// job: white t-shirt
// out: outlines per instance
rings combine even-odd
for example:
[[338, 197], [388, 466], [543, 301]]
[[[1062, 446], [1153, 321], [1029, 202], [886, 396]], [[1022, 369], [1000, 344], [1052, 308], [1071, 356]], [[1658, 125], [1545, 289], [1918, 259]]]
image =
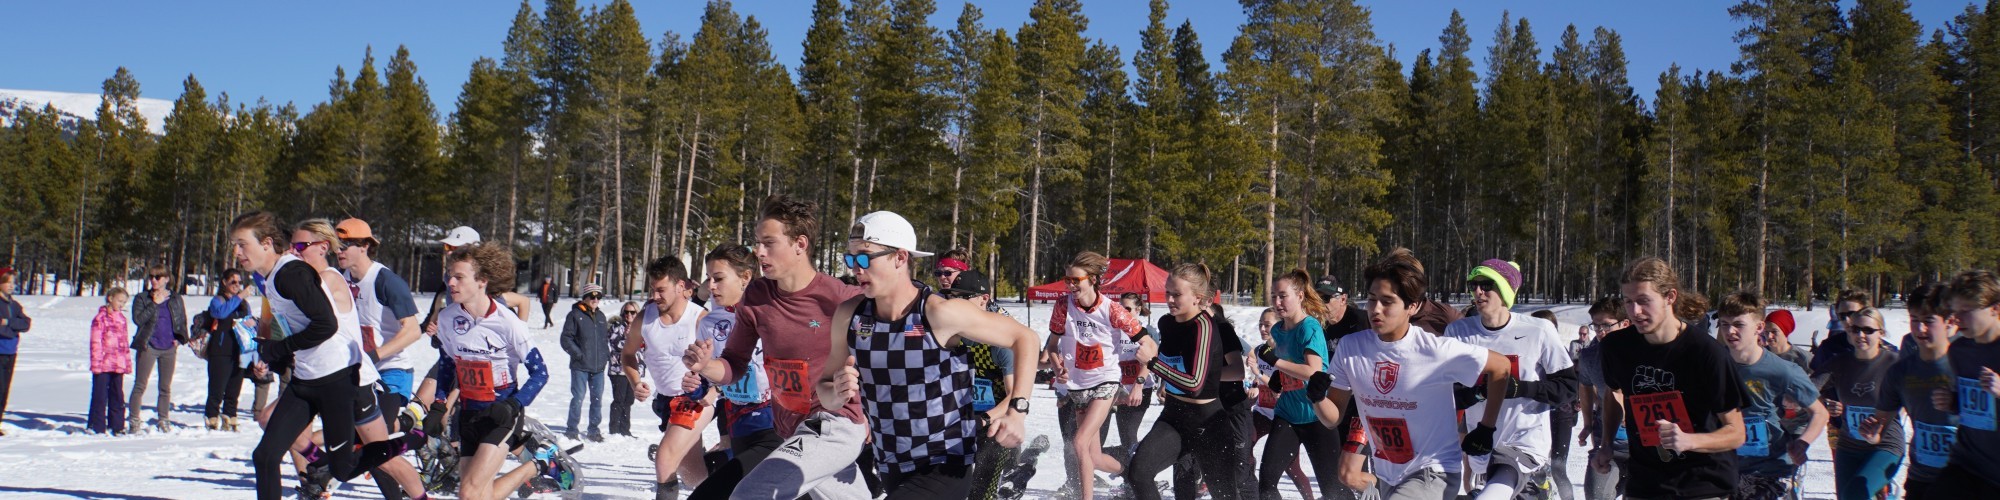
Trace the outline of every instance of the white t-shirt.
[[456, 372], [456, 382], [462, 398], [471, 401], [494, 401], [498, 393], [515, 387], [517, 369], [524, 363], [532, 349], [525, 324], [504, 304], [489, 297], [488, 311], [481, 317], [475, 317], [460, 304], [453, 303], [439, 314], [437, 336], [441, 342], [441, 356], [451, 356]]
[[1330, 364], [1331, 387], [1351, 392], [1375, 453], [1371, 458], [1375, 473], [1388, 484], [1398, 484], [1420, 470], [1458, 471], [1462, 461], [1453, 384], [1474, 385], [1483, 371], [1488, 354], [1486, 349], [1433, 335], [1412, 324], [1404, 338], [1394, 343], [1384, 342], [1372, 330], [1348, 336], [1337, 346]]
[[[1488, 349], [1508, 357], [1511, 367], [1511, 376], [1523, 381], [1539, 381], [1543, 374], [1556, 372], [1573, 366], [1564, 342], [1560, 340], [1553, 324], [1541, 319], [1521, 314], [1511, 314], [1507, 325], [1498, 330], [1488, 330], [1477, 317], [1468, 317], [1447, 326], [1445, 337]], [[1525, 398], [1516, 398], [1503, 401], [1500, 414], [1495, 423], [1495, 452], [1524, 463], [1531, 473], [1541, 465], [1548, 464], [1552, 437], [1549, 429], [1552, 407], [1545, 403]], [[1475, 415], [1483, 415], [1487, 402], [1482, 402], [1467, 409], [1465, 426], [1468, 431], [1479, 425]], [[1483, 466], [1486, 457], [1473, 457], [1474, 466]], [[1475, 467], [1476, 471], [1485, 471], [1484, 467]]]
[[691, 302], [687, 303], [681, 316], [672, 324], [662, 323], [663, 314], [657, 305], [649, 302], [643, 309], [640, 333], [646, 347], [641, 353], [653, 382], [653, 391], [660, 396], [671, 397], [685, 394], [682, 381], [690, 369], [681, 359], [686, 351], [699, 337], [699, 328], [706, 309]]
[[[723, 385], [718, 388], [724, 396], [734, 403], [747, 405], [765, 402], [770, 398], [770, 386], [763, 367], [763, 350], [760, 342], [752, 353], [744, 374], [734, 383]], [[709, 310], [700, 320], [699, 332], [702, 337], [710, 339], [715, 347], [712, 359], [720, 359], [735, 322], [734, 308], [723, 307]]]

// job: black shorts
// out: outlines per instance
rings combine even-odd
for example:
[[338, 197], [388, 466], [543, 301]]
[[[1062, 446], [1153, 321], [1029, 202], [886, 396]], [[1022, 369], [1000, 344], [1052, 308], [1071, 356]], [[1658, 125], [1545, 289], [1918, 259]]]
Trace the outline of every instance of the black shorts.
[[381, 418], [382, 414], [382, 408], [377, 392], [377, 384], [357, 386], [354, 404], [354, 421], [357, 426], [371, 423]]
[[522, 443], [524, 435], [524, 421], [521, 415], [517, 414], [513, 406], [502, 403], [494, 403], [477, 410], [463, 408], [458, 412], [457, 417], [461, 456], [472, 456], [481, 444], [491, 444], [510, 450]]

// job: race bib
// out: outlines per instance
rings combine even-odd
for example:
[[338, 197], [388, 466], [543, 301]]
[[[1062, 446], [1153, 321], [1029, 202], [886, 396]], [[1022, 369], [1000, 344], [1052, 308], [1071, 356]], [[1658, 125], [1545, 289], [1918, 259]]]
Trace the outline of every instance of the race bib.
[[1955, 441], [1956, 427], [1943, 425], [1932, 425], [1912, 420], [1914, 434], [1910, 444], [1912, 454], [1916, 463], [1930, 468], [1941, 469], [1947, 465], [1950, 453]]
[[1079, 343], [1076, 345], [1075, 362], [1075, 367], [1080, 370], [1092, 370], [1100, 368], [1104, 366], [1104, 355], [1102, 346], [1098, 345], [1088, 345]]
[[1119, 365], [1121, 372], [1120, 385], [1130, 385], [1138, 383], [1141, 367], [1140, 363], [1136, 360], [1132, 361], [1121, 361]]
[[997, 406], [997, 396], [994, 383], [987, 379], [975, 377], [973, 381], [973, 410], [982, 412], [987, 411]]
[[[1178, 356], [1170, 356], [1160, 355], [1156, 359], [1172, 368], [1173, 370], [1185, 373], [1186, 370], [1184, 357]], [[1176, 387], [1172, 384], [1165, 384], [1164, 390], [1172, 394], [1179, 395], [1187, 395], [1190, 394]]]
[[377, 351], [378, 344], [377, 342], [376, 327], [365, 325], [361, 327], [362, 341], [364, 352], [373, 353]]
[[719, 388], [724, 396], [734, 403], [744, 404], [755, 404], [763, 397], [762, 390], [764, 375], [754, 364], [747, 365], [749, 373], [739, 378], [736, 382]]
[[669, 413], [668, 420], [671, 425], [691, 430], [695, 428], [706, 405], [699, 400], [686, 396], [679, 396], [672, 399], [669, 405]]
[[810, 413], [814, 405], [814, 396], [805, 383], [807, 368], [807, 361], [799, 360], [767, 359], [765, 365], [769, 372], [775, 398], [781, 407], [796, 414], [805, 415]]
[[1990, 431], [1996, 431], [1996, 423], [1994, 409], [1994, 397], [1984, 389], [1978, 378], [1958, 377], [1958, 406], [1961, 425], [1975, 429]]
[[1850, 405], [1845, 408], [1843, 416], [1843, 421], [1847, 437], [1865, 441], [1861, 433], [1862, 422], [1875, 414], [1875, 409], [1871, 407]]
[[483, 402], [491, 402], [496, 400], [496, 387], [507, 385], [500, 378], [500, 372], [496, 372], [489, 361], [477, 360], [456, 359], [454, 364], [457, 383], [461, 399]]
[[1284, 393], [1301, 390], [1305, 387], [1304, 381], [1294, 377], [1288, 376], [1282, 373], [1277, 373], [1272, 376], [1273, 381], [1279, 388], [1279, 392]]
[[1764, 415], [1745, 415], [1744, 421], [1746, 430], [1744, 443], [1737, 449], [1739, 456], [1754, 457], [1767, 457], [1771, 455], [1771, 447], [1772, 425], [1768, 424]]
[[1655, 421], [1665, 420], [1674, 423], [1684, 432], [1693, 432], [1690, 419], [1679, 391], [1668, 391], [1656, 393], [1637, 395], [1630, 398], [1630, 405], [1635, 415], [1641, 444], [1645, 446], [1656, 447], [1660, 445], [1660, 436], [1654, 426]]
[[1258, 407], [1269, 409], [1274, 409], [1279, 396], [1278, 392], [1266, 386], [1265, 390], [1259, 392], [1258, 399]]
[[1400, 418], [1375, 418], [1371, 417], [1366, 419], [1367, 425], [1371, 432], [1376, 457], [1398, 464], [1409, 463], [1414, 457], [1414, 446], [1405, 420]]

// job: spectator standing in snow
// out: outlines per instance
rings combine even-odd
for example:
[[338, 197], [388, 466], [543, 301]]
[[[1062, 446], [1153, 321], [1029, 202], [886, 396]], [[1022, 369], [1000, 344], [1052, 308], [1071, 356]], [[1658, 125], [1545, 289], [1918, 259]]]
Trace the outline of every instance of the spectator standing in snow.
[[[26, 317], [22, 306], [15, 298], [12, 292], [15, 287], [15, 271], [9, 267], [0, 267], [0, 419], [4, 419], [16, 356], [20, 333], [28, 331], [32, 324], [30, 319]], [[5, 436], [4, 431], [0, 431], [0, 436]]]
[[90, 367], [92, 375], [92, 392], [87, 420], [88, 429], [95, 434], [110, 433], [123, 436], [126, 429], [120, 424], [125, 421], [126, 407], [123, 383], [123, 376], [132, 372], [132, 357], [129, 352], [128, 323], [124, 315], [123, 305], [129, 294], [123, 288], [111, 288], [104, 304], [92, 321], [90, 343]]
[[177, 356], [176, 348], [188, 341], [188, 322], [182, 297], [172, 290], [172, 281], [165, 266], [153, 266], [148, 276], [147, 289], [134, 299], [131, 311], [135, 331], [131, 343], [136, 360], [132, 389], [128, 395], [128, 433], [139, 433], [142, 422], [142, 399], [150, 383], [149, 372], [155, 373], [158, 383], [155, 428], [162, 432], [171, 431], [172, 388]]

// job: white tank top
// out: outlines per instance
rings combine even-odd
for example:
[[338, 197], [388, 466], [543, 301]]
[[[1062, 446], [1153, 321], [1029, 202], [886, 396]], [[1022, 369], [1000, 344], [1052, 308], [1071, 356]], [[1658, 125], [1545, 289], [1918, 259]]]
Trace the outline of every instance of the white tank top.
[[[361, 320], [357, 304], [358, 298], [350, 296], [350, 305], [346, 311], [342, 312], [336, 301], [334, 305], [338, 327], [336, 339], [344, 339], [353, 345], [356, 352], [362, 352], [363, 345], [361, 339]], [[363, 354], [359, 359], [359, 384], [363, 386], [373, 385], [380, 377], [376, 365]], [[330, 301], [337, 293], [333, 288], [347, 286], [338, 268], [328, 267], [321, 275], [323, 286], [327, 291]], [[328, 273], [333, 274], [330, 280]]]
[[[316, 346], [295, 352], [292, 377], [302, 380], [315, 380], [366, 361], [356, 337], [347, 337], [337, 331], [334, 337]], [[273, 275], [263, 282], [262, 292], [274, 317], [287, 336], [303, 330], [311, 323], [294, 301], [280, 295], [276, 289], [277, 275], [289, 265], [311, 266], [292, 255], [286, 253], [273, 267]], [[358, 319], [355, 328], [358, 333]]]
[[699, 325], [705, 309], [691, 302], [686, 304], [683, 314], [672, 324], [662, 324], [663, 314], [656, 304], [648, 303], [643, 310], [640, 334], [646, 344], [641, 356], [652, 378], [655, 394], [668, 397], [679, 396], [686, 392], [682, 385], [682, 380], [689, 371], [682, 358], [685, 352], [699, 337]]
[[1119, 304], [1100, 294], [1095, 309], [1086, 311], [1072, 298], [1065, 299], [1060, 307], [1066, 308], [1064, 331], [1059, 337], [1058, 349], [1068, 373], [1068, 390], [1090, 389], [1102, 384], [1119, 382], [1122, 374], [1119, 365], [1121, 342], [1128, 334], [1113, 327], [1114, 315], [1131, 316]]

